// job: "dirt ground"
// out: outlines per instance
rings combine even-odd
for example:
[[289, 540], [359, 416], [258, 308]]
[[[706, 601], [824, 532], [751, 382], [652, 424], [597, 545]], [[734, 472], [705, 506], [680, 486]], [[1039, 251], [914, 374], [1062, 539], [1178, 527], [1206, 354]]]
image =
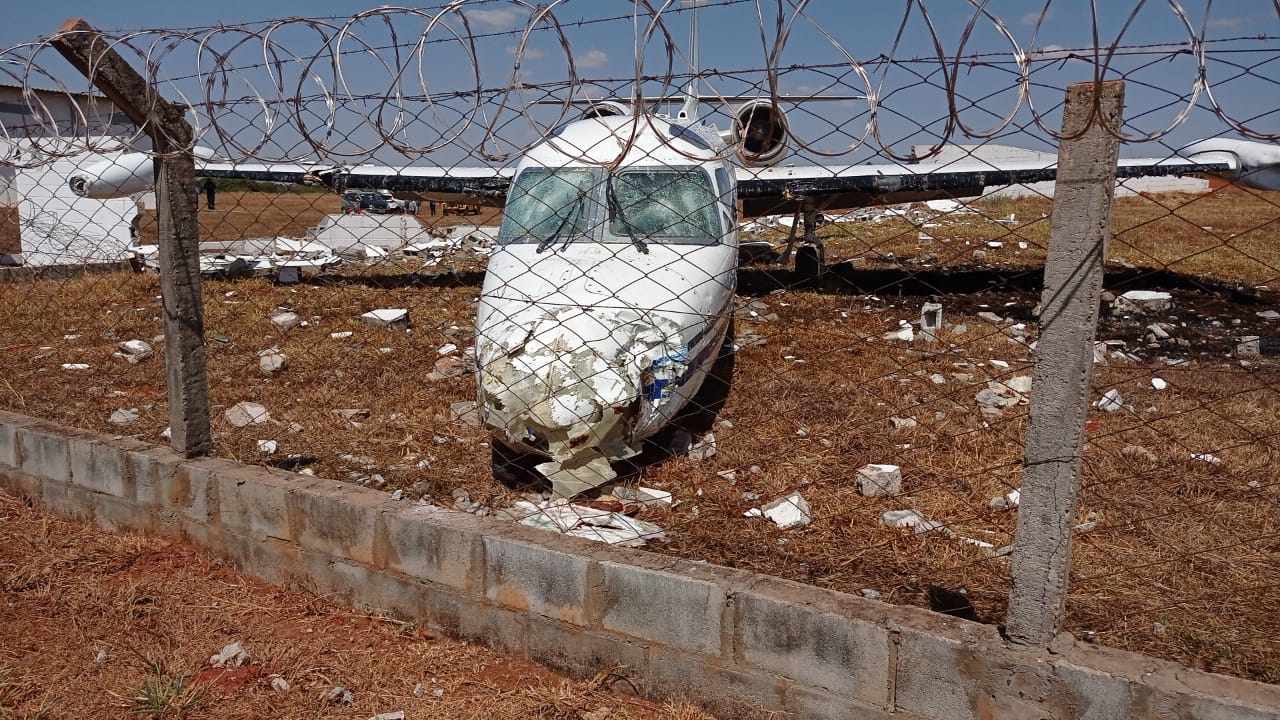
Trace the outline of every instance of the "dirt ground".
[[[611, 688], [626, 689], [625, 668], [605, 668], [591, 681], [575, 681], [525, 661], [504, 657], [482, 647], [437, 636], [409, 621], [345, 610], [321, 597], [283, 590], [246, 577], [182, 545], [130, 535], [112, 535], [32, 509], [11, 496], [0, 494], [0, 719], [189, 717], [194, 718], [364, 718], [400, 710], [406, 718], [597, 720], [710, 720], [697, 708], [650, 703]], [[209, 659], [237, 642], [249, 656], [243, 665], [218, 668]]]
[[[689, 424], [695, 435], [714, 431], [718, 453], [704, 461], [655, 453], [628, 481], [672, 491], [676, 507], [640, 515], [666, 531], [649, 550], [758, 571], [849, 592], [876, 592], [887, 602], [927, 606], [933, 587], [962, 592], [981, 621], [1002, 624], [1010, 581], [1009, 558], [997, 551], [1011, 544], [1018, 511], [990, 508], [990, 500], [1019, 487], [1027, 409], [1021, 403], [984, 415], [974, 399], [988, 384], [1030, 374], [1038, 290], [1032, 290], [1048, 230], [1047, 200], [983, 201], [976, 213], [824, 225], [829, 261], [848, 259], [858, 286], [801, 284], [789, 273], [758, 266], [742, 270], [731, 388], [714, 412]], [[1093, 399], [1120, 392], [1119, 409], [1091, 412], [1066, 630], [1102, 643], [1259, 680], [1280, 683], [1280, 365], [1273, 356], [1236, 357], [1242, 336], [1278, 337], [1280, 325], [1258, 314], [1277, 308], [1280, 243], [1276, 195], [1227, 190], [1200, 197], [1127, 198], [1118, 202], [1108, 270], [1122, 279], [1112, 290], [1163, 289], [1173, 293], [1173, 309], [1154, 314], [1104, 314], [1098, 337], [1113, 343], [1095, 371]], [[453, 416], [453, 405], [475, 400], [474, 377], [459, 354], [470, 345], [480, 275], [407, 260], [392, 266], [345, 266], [329, 280], [285, 286], [263, 279], [209, 280], [203, 288], [216, 454], [258, 464], [306, 454], [315, 474], [491, 513], [524, 496], [493, 481], [487, 436]], [[167, 423], [162, 356], [133, 365], [111, 357], [120, 342], [159, 335], [158, 279], [145, 273], [0, 285], [0, 406], [77, 426], [159, 442]], [[250, 193], [200, 215], [205, 232], [270, 236], [287, 217], [311, 225], [337, 198]], [[743, 513], [798, 490], [812, 508], [813, 524], [789, 531]], [[902, 496], [868, 499], [856, 490], [855, 472], [866, 463], [896, 463], [904, 477]], [[924, 301], [941, 300], [948, 325], [936, 342], [885, 340], [884, 335], [918, 319]], [[882, 513], [910, 508], [946, 525], [955, 536], [884, 527]], [[411, 334], [363, 325], [359, 314], [388, 306], [411, 310]], [[262, 403], [272, 416], [263, 424], [236, 429], [223, 414], [241, 400]], [[257, 353], [275, 346], [289, 358], [284, 372], [263, 376]], [[269, 321], [284, 307], [308, 322], [284, 331]], [[135, 410], [139, 419], [125, 426], [108, 422], [116, 410]], [[279, 448], [265, 455], [258, 442], [270, 440]], [[472, 269], [474, 257], [452, 264]]]

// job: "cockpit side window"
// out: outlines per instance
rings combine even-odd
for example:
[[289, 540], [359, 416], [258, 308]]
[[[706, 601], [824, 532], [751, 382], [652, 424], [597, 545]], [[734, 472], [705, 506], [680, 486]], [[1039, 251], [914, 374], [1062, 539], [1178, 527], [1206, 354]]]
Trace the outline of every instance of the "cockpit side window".
[[616, 238], [627, 238], [633, 235], [645, 241], [713, 243], [718, 242], [723, 232], [720, 226], [715, 195], [708, 174], [700, 168], [665, 168], [661, 169], [629, 169], [620, 171], [611, 176], [613, 198], [609, 202], [609, 233]]
[[540, 242], [554, 236], [564, 238], [579, 236], [587, 232], [595, 182], [593, 170], [584, 169], [529, 168], [520, 173], [515, 180], [509, 193], [499, 234], [500, 243]]

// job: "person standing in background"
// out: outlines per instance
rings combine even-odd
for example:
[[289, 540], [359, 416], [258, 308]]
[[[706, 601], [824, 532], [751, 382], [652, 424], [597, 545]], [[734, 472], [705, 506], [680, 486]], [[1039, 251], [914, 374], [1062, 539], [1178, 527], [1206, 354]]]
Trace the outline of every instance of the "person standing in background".
[[206, 196], [207, 206], [207, 210], [215, 210], [215, 206], [216, 184], [212, 178], [206, 178], [203, 187]]

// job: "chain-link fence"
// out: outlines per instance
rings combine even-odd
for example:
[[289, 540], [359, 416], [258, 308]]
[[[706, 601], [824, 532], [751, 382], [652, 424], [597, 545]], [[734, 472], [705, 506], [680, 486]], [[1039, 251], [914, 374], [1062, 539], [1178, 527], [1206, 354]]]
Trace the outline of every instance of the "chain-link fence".
[[[118, 53], [153, 89], [138, 125], [62, 60], [57, 40], [0, 52], [5, 191], [0, 243], [8, 274], [0, 288], [0, 407], [158, 442], [170, 423], [161, 275], [173, 235], [150, 187], [156, 134], [196, 165], [199, 272], [213, 453], [383, 489], [397, 497], [752, 570], [1003, 625], [1019, 546], [1044, 539], [1016, 535], [1032, 408], [1049, 391], [1030, 382], [1046, 319], [1045, 264], [1054, 260], [1056, 213], [1079, 212], [1105, 227], [1105, 279], [1096, 331], [1076, 352], [1092, 361], [1087, 419], [1059, 427], [1065, 446], [1082, 434], [1079, 504], [1064, 504], [1074, 542], [1063, 629], [1088, 639], [1264, 681], [1280, 682], [1280, 489], [1276, 481], [1280, 228], [1277, 136], [1277, 10], [1141, 1], [1123, 9], [1053, 2], [1039, 6], [906, 2], [861, 16], [842, 3], [707, 1], [697, 8], [701, 48], [690, 48], [691, 9], [674, 3], [473, 2], [217, 28], [78, 34]], [[1124, 80], [1124, 119], [1110, 126], [1099, 100], [1084, 115], [1121, 142], [1113, 206], [1067, 208], [1054, 182], [1059, 149], [1082, 135], [1063, 131], [1068, 84]], [[160, 99], [183, 104], [197, 147], [183, 147], [149, 111]]]

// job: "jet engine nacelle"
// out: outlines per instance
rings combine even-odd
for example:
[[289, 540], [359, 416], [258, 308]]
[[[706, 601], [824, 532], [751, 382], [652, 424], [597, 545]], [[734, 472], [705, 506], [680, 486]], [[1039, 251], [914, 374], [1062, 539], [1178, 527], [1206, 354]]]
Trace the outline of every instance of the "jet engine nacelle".
[[[70, 189], [78, 196], [97, 199], [121, 198], [151, 190], [154, 186], [154, 164], [152, 155], [138, 152], [122, 154], [114, 157], [107, 157], [84, 166], [68, 179]], [[193, 153], [199, 161], [213, 158], [212, 150], [198, 146]]]
[[632, 113], [632, 107], [627, 103], [615, 100], [602, 100], [592, 102], [583, 113], [583, 119], [590, 119], [614, 116], [630, 116]]
[[725, 141], [734, 146], [742, 162], [749, 166], [774, 166], [781, 160], [787, 148], [788, 128], [784, 113], [776, 104], [766, 99], [756, 99], [739, 106], [734, 113], [734, 121]]

